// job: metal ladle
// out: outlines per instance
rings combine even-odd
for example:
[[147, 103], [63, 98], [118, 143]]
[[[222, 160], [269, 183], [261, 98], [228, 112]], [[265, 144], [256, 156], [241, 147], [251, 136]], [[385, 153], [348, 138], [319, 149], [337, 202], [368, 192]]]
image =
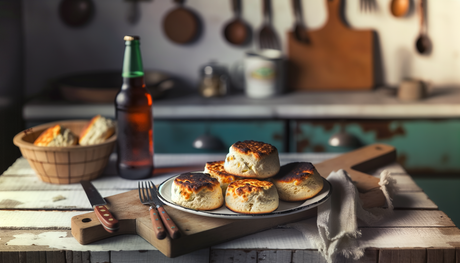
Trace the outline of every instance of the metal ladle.
[[426, 11], [425, 13], [426, 4], [425, 0], [420, 0], [420, 17], [421, 15], [420, 24], [420, 33], [418, 38], [416, 42], [416, 47], [417, 51], [421, 54], [429, 54], [431, 51], [432, 47], [432, 43], [430, 39], [427, 34], [427, 24], [425, 20], [426, 20]]
[[410, 0], [392, 0], [390, 6], [391, 13], [396, 17], [401, 17], [406, 15], [410, 7]]

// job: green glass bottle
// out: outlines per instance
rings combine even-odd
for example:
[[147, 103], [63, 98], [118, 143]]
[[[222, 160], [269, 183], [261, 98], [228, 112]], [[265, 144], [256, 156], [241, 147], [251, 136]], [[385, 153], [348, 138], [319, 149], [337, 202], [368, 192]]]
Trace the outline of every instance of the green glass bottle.
[[125, 36], [125, 49], [122, 74], [123, 84], [115, 99], [116, 116], [117, 124], [117, 167], [119, 175], [124, 178], [137, 180], [152, 176], [153, 168], [153, 127], [152, 98], [148, 90], [145, 85], [144, 74], [140, 49], [140, 38], [137, 36]]

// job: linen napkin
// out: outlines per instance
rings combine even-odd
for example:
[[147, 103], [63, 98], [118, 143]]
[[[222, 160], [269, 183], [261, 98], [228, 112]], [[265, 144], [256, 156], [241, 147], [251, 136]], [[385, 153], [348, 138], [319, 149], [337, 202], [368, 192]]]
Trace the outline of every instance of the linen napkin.
[[[373, 208], [365, 210], [362, 206], [358, 190], [345, 170], [342, 169], [332, 173], [326, 178], [332, 184], [332, 195], [327, 201], [318, 207], [318, 213], [317, 218], [313, 218], [306, 220], [290, 224], [288, 225], [303, 233], [306, 238], [316, 245], [319, 251], [327, 261], [329, 263], [333, 262], [337, 255], [341, 254], [347, 258], [360, 259], [364, 254], [364, 247], [358, 242], [362, 232], [358, 228], [358, 218], [367, 224], [375, 223], [394, 210], [393, 208], [391, 196], [394, 191], [395, 180], [390, 176], [388, 171], [385, 170], [381, 173], [379, 185], [385, 196], [387, 204], [387, 208]], [[316, 224], [313, 223], [316, 219]]]

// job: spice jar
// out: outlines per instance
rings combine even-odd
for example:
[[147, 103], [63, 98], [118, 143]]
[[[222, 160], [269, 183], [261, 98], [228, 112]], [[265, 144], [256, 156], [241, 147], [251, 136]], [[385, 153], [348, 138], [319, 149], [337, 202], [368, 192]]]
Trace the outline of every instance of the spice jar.
[[199, 88], [200, 94], [204, 97], [208, 98], [213, 97], [217, 97], [226, 95], [228, 90], [228, 78], [227, 73], [225, 67], [219, 65], [213, 62], [203, 66], [200, 71], [201, 77]]

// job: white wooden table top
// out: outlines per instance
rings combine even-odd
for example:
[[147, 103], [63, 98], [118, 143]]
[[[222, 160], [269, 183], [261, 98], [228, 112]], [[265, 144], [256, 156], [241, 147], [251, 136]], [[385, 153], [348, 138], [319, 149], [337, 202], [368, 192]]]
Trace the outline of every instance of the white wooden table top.
[[[79, 244], [72, 236], [70, 230], [70, 220], [73, 216], [93, 211], [84, 192], [79, 184], [63, 185], [52, 185], [40, 181], [25, 159], [19, 158], [0, 178], [0, 262], [239, 262], [325, 262], [314, 245], [299, 232], [286, 226], [282, 226], [217, 245], [175, 258], [167, 258], [154, 247], [137, 235], [129, 235], [119, 236], [86, 245]], [[442, 212], [414, 182], [401, 166], [395, 163], [374, 171], [371, 175], [378, 176], [383, 169], [387, 169], [397, 181], [397, 191], [394, 197], [395, 212], [377, 224], [372, 226], [360, 224], [362, 235], [361, 240], [369, 247], [365, 252], [365, 256], [358, 262], [410, 262], [460, 262], [460, 231], [446, 214]], [[103, 196], [109, 196], [137, 188], [137, 181], [124, 180], [116, 175], [113, 165], [113, 157], [104, 174], [93, 182]], [[164, 166], [198, 164], [223, 159], [225, 155], [215, 154], [156, 154], [155, 159], [156, 166]], [[303, 160], [315, 163], [334, 157], [336, 154], [280, 154], [281, 163]], [[159, 184], [173, 174], [164, 174], [150, 179]], [[340, 262], [352, 262], [351, 259], [342, 258]]]

